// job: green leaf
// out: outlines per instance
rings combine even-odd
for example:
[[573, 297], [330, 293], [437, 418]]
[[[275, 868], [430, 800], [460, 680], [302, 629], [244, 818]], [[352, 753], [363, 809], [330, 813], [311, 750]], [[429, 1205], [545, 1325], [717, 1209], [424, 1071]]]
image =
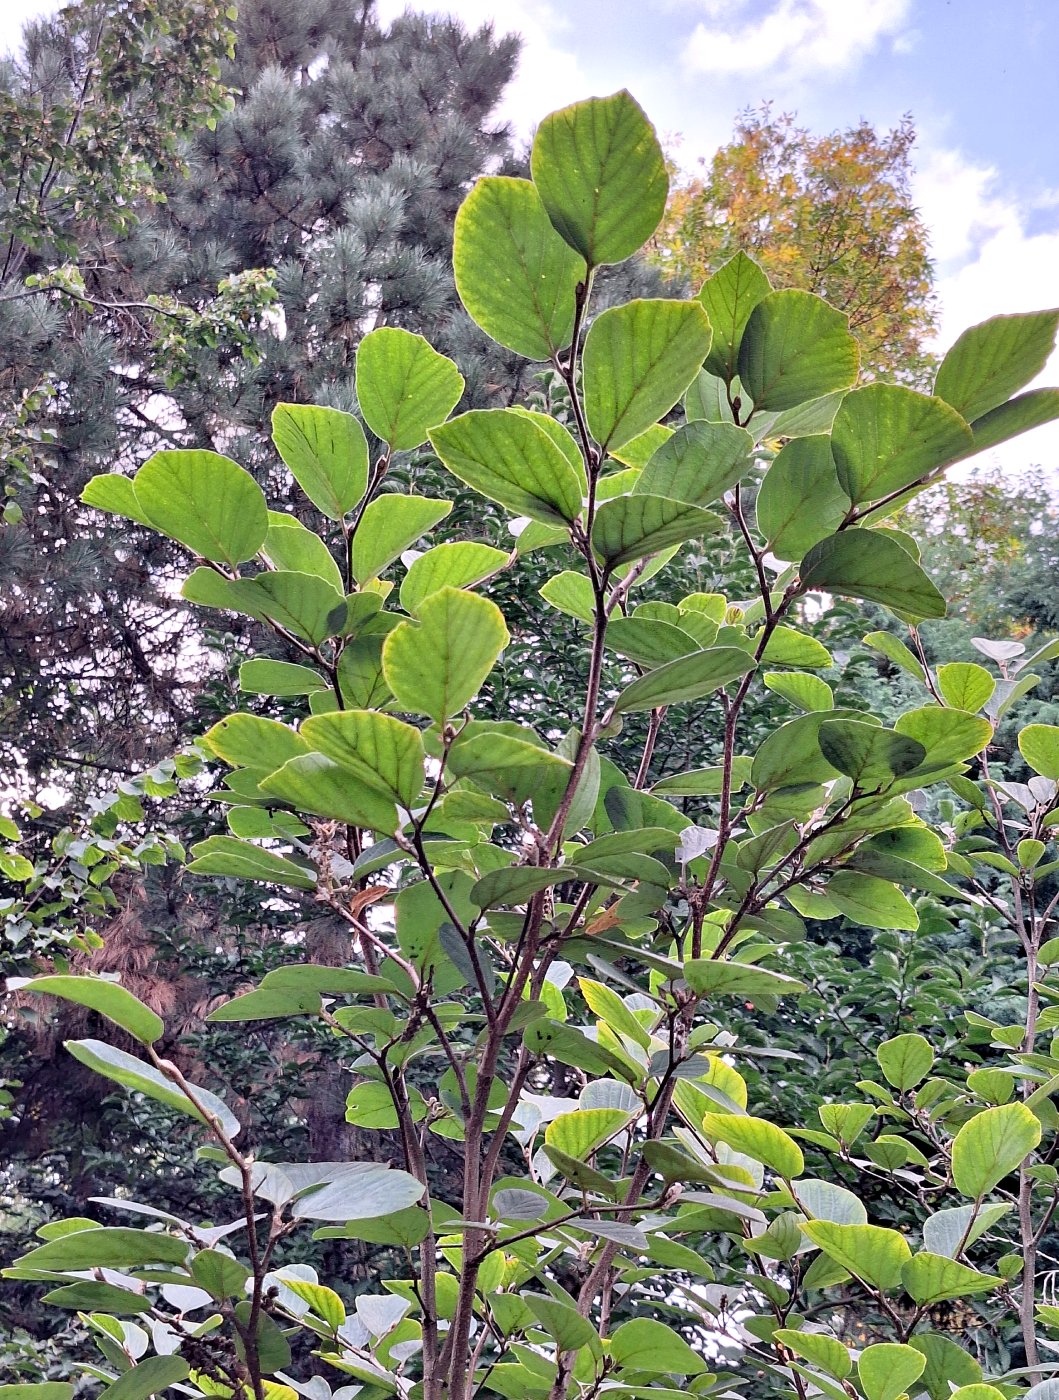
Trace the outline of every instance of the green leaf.
[[977, 755], [989, 744], [993, 733], [992, 725], [983, 717], [936, 705], [927, 705], [901, 714], [895, 724], [896, 731], [912, 738], [926, 749], [925, 765], [936, 767], [948, 765]]
[[544, 1139], [545, 1143], [578, 1160], [585, 1160], [628, 1125], [632, 1116], [629, 1112], [614, 1108], [593, 1108], [561, 1113], [548, 1124]]
[[657, 449], [641, 472], [634, 489], [635, 493], [667, 497], [703, 507], [721, 496], [745, 476], [753, 467], [753, 440], [748, 432], [732, 423], [712, 423], [700, 421], [684, 424]]
[[[982, 1379], [981, 1367], [964, 1349], [947, 1337], [935, 1332], [914, 1335], [908, 1343], [927, 1358], [927, 1365], [920, 1380], [931, 1400], [948, 1400], [955, 1393], [952, 1387], [974, 1385]], [[993, 1396], [965, 1395], [960, 1400], [996, 1400]]]
[[895, 1400], [909, 1391], [925, 1369], [926, 1359], [922, 1354], [910, 1346], [897, 1343], [879, 1343], [864, 1348], [858, 1359], [858, 1375], [867, 1400]]
[[1018, 736], [1018, 747], [1027, 764], [1037, 773], [1054, 781], [1059, 780], [1059, 726], [1040, 724], [1032, 724], [1025, 727]]
[[421, 1183], [407, 1172], [372, 1162], [341, 1163], [331, 1176], [319, 1188], [300, 1196], [293, 1206], [293, 1218], [340, 1222], [384, 1217], [416, 1205], [421, 1199], [424, 1189]]
[[309, 718], [302, 723], [301, 736], [307, 745], [355, 775], [359, 781], [370, 785], [407, 809], [411, 809], [421, 794], [424, 780], [424, 752], [422, 738], [419, 730], [392, 717], [375, 711], [348, 710]]
[[936, 674], [939, 688], [946, 704], [958, 710], [974, 713], [983, 708], [992, 696], [996, 688], [995, 680], [986, 669], [973, 663], [954, 662], [939, 667]]
[[993, 1290], [1004, 1282], [1000, 1276], [987, 1275], [947, 1257], [923, 1251], [917, 1254], [903, 1266], [902, 1279], [905, 1290], [917, 1304], [929, 1306], [942, 1301], [972, 1296]]
[[343, 580], [337, 564], [323, 540], [294, 516], [274, 511], [268, 511], [269, 529], [261, 552], [275, 569], [318, 575], [341, 593], [343, 587]]
[[301, 964], [287, 964], [276, 968], [265, 975], [260, 984], [261, 989], [291, 989], [301, 994], [352, 995], [394, 992], [394, 985], [386, 979], [367, 973], [356, 968], [336, 967], [325, 964]]
[[1031, 429], [1053, 421], [1059, 417], [1059, 388], [1043, 388], [1030, 391], [1011, 400], [978, 419], [972, 425], [976, 453], [989, 448]]
[[454, 233], [453, 267], [458, 294], [469, 315], [484, 332], [500, 344], [531, 360], [549, 360], [571, 342], [577, 286], [588, 275], [584, 261], [556, 232], [531, 181], [504, 177], [480, 178], [457, 212]]
[[152, 1395], [186, 1379], [190, 1374], [190, 1366], [185, 1359], [175, 1354], [144, 1357], [100, 1393], [100, 1400], [145, 1400]]
[[913, 1088], [926, 1077], [934, 1063], [934, 1052], [925, 1037], [917, 1033], [905, 1033], [884, 1041], [877, 1049], [876, 1055], [886, 1080], [897, 1089], [903, 1091]]
[[[95, 1072], [136, 1092], [140, 1092], [203, 1123], [208, 1121], [179, 1088], [152, 1066], [108, 1044], [92, 1039], [63, 1042], [73, 1056]], [[227, 1135], [234, 1138], [240, 1130], [239, 1121], [222, 1100], [203, 1088], [192, 1086], [195, 1097], [204, 1112], [216, 1118]]]
[[1053, 311], [997, 316], [966, 330], [946, 354], [938, 371], [933, 391], [971, 423], [1000, 406], [1044, 368], [1054, 346], [1059, 312]]
[[783, 560], [798, 561], [815, 545], [838, 528], [850, 508], [850, 501], [838, 482], [829, 436], [815, 435], [792, 440], [781, 449], [765, 474], [756, 502], [757, 523], [772, 552]]
[[216, 755], [233, 767], [277, 768], [291, 758], [308, 752], [310, 747], [294, 729], [277, 721], [239, 711], [216, 723], [203, 737], [203, 743]]
[[267, 617], [315, 646], [344, 629], [347, 616], [346, 598], [332, 584], [314, 574], [291, 571], [262, 572], [254, 577], [236, 580], [228, 584], [227, 593], [231, 601], [228, 605], [258, 617]]
[[333, 520], [340, 520], [359, 503], [368, 487], [368, 450], [363, 428], [353, 415], [330, 408], [280, 403], [272, 413], [272, 437], [279, 454], [305, 494], [324, 515]]
[[447, 586], [428, 597], [420, 606], [418, 623], [403, 622], [388, 635], [383, 646], [383, 671], [387, 682], [401, 708], [428, 715], [440, 724], [459, 713], [478, 692], [510, 638], [501, 612], [492, 601]]
[[603, 983], [584, 977], [578, 977], [578, 983], [580, 991], [591, 1011], [613, 1031], [628, 1038], [646, 1050], [650, 1048], [651, 1038], [649, 1033], [617, 993]]
[[804, 1166], [803, 1154], [794, 1139], [778, 1127], [767, 1120], [747, 1115], [706, 1113], [701, 1129], [708, 1138], [724, 1142], [736, 1151], [763, 1164], [787, 1181], [799, 1176]]
[[[153, 1304], [150, 1298], [127, 1288], [101, 1282], [84, 1282], [57, 1288], [44, 1295], [41, 1301], [52, 1306], [95, 1312], [134, 1315], [152, 1311]], [[19, 1387], [0, 1387], [0, 1400], [6, 1400], [8, 1391]]]
[[943, 399], [924, 395], [902, 386], [873, 383], [847, 393], [838, 409], [831, 434], [832, 449], [839, 483], [854, 504], [879, 500], [914, 484], [937, 468], [959, 458], [974, 448], [970, 427]]
[[638, 678], [623, 690], [615, 703], [615, 713], [644, 710], [701, 698], [740, 678], [755, 669], [755, 661], [749, 653], [737, 647], [717, 647], [693, 653], [662, 666]]
[[707, 279], [697, 296], [705, 308], [714, 331], [713, 343], [705, 364], [708, 372], [729, 382], [735, 376], [740, 344], [746, 324], [753, 310], [772, 289], [766, 274], [745, 252], [740, 251]]
[[89, 1008], [99, 1013], [144, 1044], [151, 1044], [164, 1034], [164, 1024], [158, 1016], [125, 988], [115, 982], [96, 977], [51, 974], [29, 979], [8, 979], [8, 989], [47, 993]]
[[648, 667], [656, 667], [699, 650], [699, 645], [693, 637], [679, 627], [661, 620], [634, 616], [614, 618], [607, 626], [606, 643], [609, 648], [640, 665]]
[[151, 525], [204, 559], [233, 567], [253, 557], [264, 543], [268, 527], [268, 515], [264, 497], [254, 478], [234, 461], [213, 452], [198, 450], [172, 450], [157, 453], [140, 467], [133, 481], [137, 503]]
[[806, 712], [829, 710], [834, 707], [834, 697], [831, 687], [819, 677], [803, 672], [765, 672], [762, 678], [766, 687]]
[[647, 1318], [635, 1318], [616, 1327], [610, 1342], [610, 1356], [612, 1364], [619, 1370], [688, 1376], [703, 1374], [707, 1368], [702, 1358], [672, 1329], [657, 1321]]
[[120, 1227], [101, 1227], [72, 1232], [49, 1241], [32, 1249], [18, 1260], [20, 1267], [45, 1272], [64, 1272], [110, 1268], [137, 1268], [158, 1264], [182, 1265], [187, 1257], [189, 1247], [187, 1242], [167, 1233]]
[[755, 789], [764, 790], [825, 782], [837, 776], [837, 772], [822, 754], [819, 742], [819, 732], [823, 723], [838, 719], [864, 720], [861, 713], [842, 709], [807, 714], [787, 722], [771, 732], [762, 743], [753, 759], [750, 780]]
[[595, 599], [591, 582], [586, 575], [565, 570], [547, 581], [539, 590], [540, 596], [554, 608], [591, 625], [595, 616]]
[[[81, 501], [92, 508], [134, 520], [143, 525], [151, 527], [152, 523], [138, 501], [133, 480], [116, 472], [97, 475], [89, 480], [81, 494]], [[0, 1390], [13, 1389], [18, 1387], [0, 1388]]]
[[450, 750], [449, 769], [455, 776], [468, 779], [492, 794], [513, 802], [530, 802], [548, 807], [557, 805], [566, 789], [573, 766], [569, 760], [538, 745], [505, 733], [483, 733], [460, 739]]
[[923, 760], [926, 754], [924, 746], [912, 738], [875, 725], [859, 721], [845, 720], [825, 720], [819, 731], [819, 744], [824, 756], [833, 767], [853, 780], [855, 787], [862, 792], [882, 791], [897, 777], [914, 770]]
[[1011, 1210], [1012, 1206], [1006, 1203], [995, 1203], [980, 1206], [974, 1204], [940, 1210], [927, 1217], [923, 1225], [923, 1238], [926, 1249], [937, 1255], [953, 1258], [964, 1249], [968, 1248]]
[[946, 611], [945, 600], [926, 574], [888, 533], [864, 529], [849, 529], [828, 536], [813, 546], [800, 563], [802, 585], [812, 590], [822, 590], [880, 603], [901, 614], [918, 619], [943, 617]]
[[[309, 752], [290, 760], [260, 781], [259, 788], [263, 794], [290, 805], [300, 813], [309, 813], [356, 827], [361, 827], [393, 836], [399, 823], [394, 800], [375, 783], [369, 785], [362, 780], [363, 768], [353, 771], [318, 752]], [[202, 871], [200, 858], [190, 867]], [[269, 852], [257, 852], [275, 859]], [[217, 837], [209, 839], [216, 842], [225, 839]], [[307, 887], [316, 887], [314, 881]]]
[[521, 866], [517, 867], [504, 867], [488, 872], [472, 886], [470, 896], [475, 904], [484, 909], [506, 904], [518, 905], [524, 903], [535, 893], [572, 878], [572, 871], [565, 867], [557, 869]]
[[537, 128], [531, 155], [532, 178], [550, 220], [565, 241], [582, 255], [590, 267], [626, 260], [648, 240], [663, 216], [668, 188], [665, 160], [655, 132], [641, 108], [626, 90], [607, 97], [585, 100], [549, 114]]
[[583, 379], [586, 418], [592, 435], [605, 450], [622, 446], [654, 425], [672, 409], [697, 374], [712, 341], [708, 319], [699, 303], [667, 299], [638, 299], [606, 310], [596, 317], [586, 338], [583, 355]]
[[847, 870], [840, 870], [829, 880], [826, 891], [827, 897], [849, 920], [870, 928], [916, 930], [919, 926], [919, 917], [913, 905], [904, 894], [888, 881], [876, 877]]
[[805, 985], [793, 978], [768, 969], [748, 964], [711, 959], [690, 959], [684, 962], [683, 975], [691, 989], [700, 995], [708, 996], [727, 995], [749, 998], [765, 995], [781, 996], [805, 991]]
[[648, 495], [626, 495], [604, 502], [596, 511], [591, 537], [593, 549], [609, 569], [658, 552], [672, 545], [714, 534], [723, 528], [723, 519], [713, 512], [662, 496]]
[[591, 1345], [598, 1353], [599, 1347], [599, 1338], [593, 1325], [573, 1307], [550, 1298], [525, 1292], [520, 1297], [543, 1327], [556, 1341], [560, 1351], [573, 1351]]
[[582, 491], [578, 477], [561, 448], [536, 420], [538, 416], [507, 409], [470, 411], [432, 430], [428, 437], [443, 463], [453, 475], [482, 494], [513, 511], [549, 525], [564, 525], [576, 520], [582, 508]]
[[308, 890], [316, 889], [316, 876], [304, 867], [249, 842], [226, 836], [212, 836], [190, 848], [193, 858], [187, 867], [189, 873], [204, 875], [220, 875], [255, 880]]
[[847, 317], [814, 294], [796, 289], [769, 293], [755, 305], [744, 330], [738, 357], [739, 378], [757, 410], [785, 410], [851, 385], [856, 381], [859, 364], [859, 349], [849, 330]]
[[956, 1188], [964, 1195], [974, 1199], [982, 1198], [1011, 1173], [1019, 1168], [1040, 1143], [1042, 1132], [1041, 1123], [1031, 1110], [1021, 1103], [1012, 1103], [984, 1110], [962, 1126], [954, 1139], [952, 1149], [952, 1173]]
[[414, 561], [408, 570], [400, 590], [400, 605], [411, 614], [415, 614], [423, 600], [443, 587], [466, 588], [493, 576], [507, 566], [511, 556], [503, 551], [481, 543], [460, 541], [440, 544], [429, 550]]
[[279, 987], [275, 988], [259, 988], [227, 1001], [209, 1013], [205, 1020], [211, 1023], [224, 1023], [279, 1019], [319, 1013], [321, 1006], [320, 993], [292, 988]]
[[900, 1286], [902, 1268], [911, 1257], [911, 1250], [905, 1238], [896, 1230], [865, 1224], [844, 1225], [821, 1220], [803, 1223], [802, 1230], [815, 1245], [849, 1272], [873, 1286], [890, 1292]]
[[196, 1283], [219, 1302], [227, 1298], [242, 1298], [247, 1287], [247, 1281], [251, 1274], [246, 1266], [229, 1254], [222, 1254], [219, 1249], [200, 1249], [191, 1263], [191, 1274]]
[[356, 356], [356, 394], [361, 413], [370, 430], [394, 451], [405, 451], [419, 446], [425, 439], [428, 430], [446, 419], [458, 403], [464, 389], [464, 379], [454, 362], [438, 352], [421, 336], [397, 327], [381, 327], [370, 332], [360, 341]]
[[304, 695], [308, 695], [329, 689], [326, 679], [315, 670], [297, 664], [260, 658], [256, 658], [241, 664], [239, 671], [239, 687], [244, 693], [260, 694], [283, 698]]
[[788, 1349], [817, 1367], [840, 1379], [849, 1375], [852, 1368], [852, 1360], [846, 1346], [835, 1338], [819, 1332], [804, 1332], [782, 1328], [777, 1330], [771, 1335]]
[[832, 665], [831, 655], [816, 638], [786, 626], [781, 625], [774, 628], [769, 637], [761, 657], [763, 662], [779, 665], [809, 667], [814, 669], [827, 668]]
[[452, 508], [451, 502], [423, 497], [386, 494], [371, 501], [365, 509], [353, 540], [352, 553], [353, 576], [360, 585], [376, 577], [395, 559], [448, 514]]

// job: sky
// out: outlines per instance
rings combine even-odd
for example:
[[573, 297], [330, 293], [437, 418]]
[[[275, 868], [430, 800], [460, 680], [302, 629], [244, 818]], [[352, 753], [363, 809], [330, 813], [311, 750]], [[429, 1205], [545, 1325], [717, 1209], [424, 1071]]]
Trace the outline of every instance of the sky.
[[[541, 116], [572, 101], [629, 87], [667, 141], [679, 138], [678, 157], [688, 167], [729, 140], [738, 111], [766, 99], [821, 134], [866, 119], [885, 129], [910, 112], [917, 127], [915, 199], [931, 234], [941, 312], [938, 348], [946, 349], [963, 329], [994, 314], [1059, 306], [1059, 144], [1054, 110], [1059, 91], [1059, 4], [1054, 0], [784, 0], [416, 0], [377, 0], [380, 18], [387, 22], [406, 8], [457, 15], [468, 27], [490, 22], [500, 32], [518, 32], [524, 41], [519, 70], [500, 111], [526, 139]], [[1013, 475], [1040, 465], [1059, 489], [1059, 425], [1048, 425], [978, 459], [978, 465]], [[0, 50], [16, 44], [23, 18], [55, 6], [48, 0], [5, 0], [0, 10]], [[1059, 354], [1038, 382], [1059, 385]]]

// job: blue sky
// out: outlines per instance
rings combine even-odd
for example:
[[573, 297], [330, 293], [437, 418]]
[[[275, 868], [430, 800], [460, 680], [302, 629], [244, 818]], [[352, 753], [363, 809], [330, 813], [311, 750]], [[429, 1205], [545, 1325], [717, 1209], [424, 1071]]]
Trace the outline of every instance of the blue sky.
[[[412, 0], [377, 0], [380, 16], [388, 20], [406, 8], [455, 13], [469, 26], [485, 22], [523, 35], [521, 69], [504, 102], [504, 113], [524, 136], [546, 112], [580, 98], [629, 86], [665, 137], [680, 137], [679, 155], [689, 165], [728, 140], [738, 110], [768, 98], [815, 130], [828, 131], [865, 118], [884, 128], [911, 111], [919, 133], [915, 198], [931, 231], [942, 313], [939, 343], [945, 348], [963, 328], [996, 313], [1059, 305], [1059, 3], [1054, 0], [791, 0]], [[1038, 464], [1059, 484], [1059, 425], [1026, 435], [980, 463], [1012, 474]], [[15, 43], [23, 16], [54, 6], [48, 0], [6, 0], [0, 15], [0, 48]], [[1040, 381], [1059, 385], [1059, 356]]]

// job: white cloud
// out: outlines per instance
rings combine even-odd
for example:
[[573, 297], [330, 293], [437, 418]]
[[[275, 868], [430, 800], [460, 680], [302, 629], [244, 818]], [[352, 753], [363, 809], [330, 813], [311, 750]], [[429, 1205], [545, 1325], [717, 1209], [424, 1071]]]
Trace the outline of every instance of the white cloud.
[[387, 24], [407, 9], [438, 15], [451, 14], [470, 30], [491, 22], [499, 34], [518, 33], [523, 43], [515, 78], [504, 93], [499, 108], [500, 116], [511, 123], [520, 136], [527, 137], [544, 114], [585, 97], [590, 86], [574, 53], [562, 45], [562, 35], [570, 28], [561, 7], [550, 0], [441, 0], [380, 0], [377, 11], [380, 23]]
[[706, 0], [706, 20], [698, 23], [687, 41], [682, 63], [691, 72], [731, 77], [772, 72], [795, 79], [823, 72], [839, 72], [853, 68], [885, 37], [898, 36], [908, 15], [910, 0], [777, 0], [763, 16], [755, 19], [746, 14], [748, 0], [731, 0], [722, 13], [712, 0]]
[[[949, 347], [963, 330], [994, 315], [1037, 310], [1059, 305], [1059, 220], [1052, 218], [1050, 227], [1031, 232], [1033, 216], [1055, 208], [1054, 196], [1022, 201], [1001, 191], [997, 170], [968, 161], [957, 149], [934, 149], [923, 152], [913, 194], [932, 235], [932, 250], [939, 267], [937, 289], [941, 312], [937, 344], [942, 351]], [[992, 467], [1004, 475], [1018, 475], [1031, 465], [1042, 467], [1059, 490], [1059, 427], [1059, 422], [1035, 429], [974, 460], [974, 468]], [[1056, 352], [1034, 385], [1059, 384], [1059, 356]]]

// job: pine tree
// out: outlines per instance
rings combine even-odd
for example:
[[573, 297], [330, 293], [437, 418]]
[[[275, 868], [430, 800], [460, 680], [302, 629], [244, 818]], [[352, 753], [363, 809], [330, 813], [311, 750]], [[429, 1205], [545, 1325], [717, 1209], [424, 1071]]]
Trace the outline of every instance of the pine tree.
[[[223, 450], [261, 473], [276, 461], [259, 430], [278, 400], [354, 405], [353, 354], [363, 332], [383, 322], [425, 331], [440, 345], [478, 346], [467, 394], [476, 403], [489, 394], [491, 352], [458, 312], [447, 263], [454, 212], [473, 177], [511, 162], [507, 130], [490, 115], [515, 63], [516, 41], [464, 31], [457, 22], [406, 15], [385, 30], [370, 5], [324, 0], [291, 6], [276, 0], [253, 0], [241, 8], [235, 57], [222, 74], [238, 95], [232, 110], [193, 132], [181, 153], [187, 166], [155, 161], [165, 203], [135, 199], [132, 218], [75, 220], [20, 267], [20, 279], [0, 293], [0, 382], [20, 434], [19, 451], [6, 452], [5, 481], [21, 521], [0, 530], [2, 657], [0, 661], [0, 749], [5, 767], [27, 769], [32, 788], [63, 770], [65, 787], [81, 773], [141, 768], [171, 749], [201, 686], [205, 657], [165, 616], [160, 597], [172, 587], [165, 545], [87, 516], [77, 497], [92, 472], [118, 463], [131, 470], [160, 445]], [[42, 87], [41, 74], [61, 73], [72, 34], [82, 45], [100, 6], [82, 3], [59, 19], [30, 28], [24, 61], [5, 76], [13, 101], [43, 90], [57, 111], [69, 100], [69, 80]], [[3, 167], [0, 237], [17, 238], [14, 174]], [[136, 91], [126, 103], [136, 112], [146, 98]]]

